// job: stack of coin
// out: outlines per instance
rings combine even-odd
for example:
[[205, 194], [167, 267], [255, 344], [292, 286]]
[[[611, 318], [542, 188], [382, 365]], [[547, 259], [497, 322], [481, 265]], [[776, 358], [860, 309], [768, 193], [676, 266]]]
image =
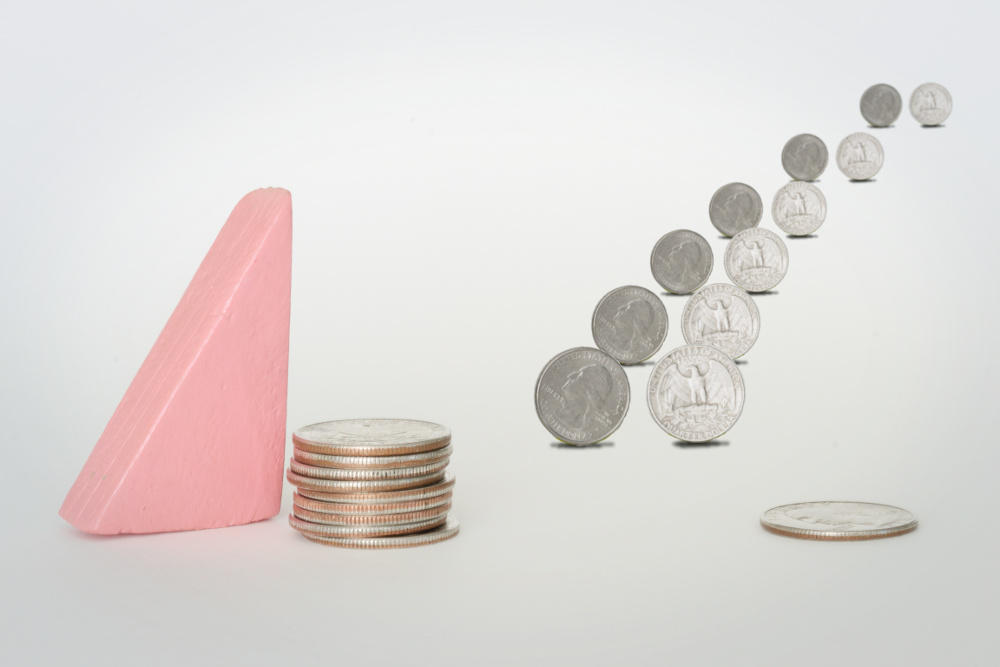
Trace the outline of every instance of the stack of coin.
[[289, 520], [292, 527], [314, 542], [340, 547], [373, 549], [408, 547], [443, 541], [458, 534], [458, 521], [449, 514], [455, 477], [446, 470], [452, 450], [450, 430], [441, 425], [422, 421], [394, 419], [359, 419], [323, 422], [298, 429], [293, 435], [294, 452], [286, 478], [297, 487]]

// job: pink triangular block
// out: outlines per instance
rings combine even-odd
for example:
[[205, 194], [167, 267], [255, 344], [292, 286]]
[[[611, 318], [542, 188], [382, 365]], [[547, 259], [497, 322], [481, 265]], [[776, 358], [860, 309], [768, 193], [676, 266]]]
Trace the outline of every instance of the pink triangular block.
[[182, 531], [243, 524], [272, 517], [279, 511], [284, 455], [290, 303], [292, 222], [290, 192], [276, 188], [253, 191], [237, 204], [121, 401], [60, 509], [60, 515], [83, 532], [106, 534]]

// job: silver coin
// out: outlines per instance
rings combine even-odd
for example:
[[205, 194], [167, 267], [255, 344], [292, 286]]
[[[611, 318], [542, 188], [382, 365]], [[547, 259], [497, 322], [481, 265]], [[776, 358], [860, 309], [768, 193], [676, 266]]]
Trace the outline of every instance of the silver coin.
[[450, 457], [453, 450], [451, 445], [438, 449], [414, 454], [395, 456], [340, 456], [320, 454], [307, 451], [295, 446], [293, 452], [294, 458], [303, 463], [316, 466], [345, 469], [350, 468], [396, 468], [409, 467], [431, 463]]
[[366, 525], [336, 526], [305, 521], [297, 517], [293, 514], [289, 514], [289, 524], [295, 529], [303, 533], [324, 536], [351, 537], [374, 537], [405, 534], [419, 532], [433, 528], [446, 522], [446, 517], [442, 517], [403, 524], [385, 525]]
[[451, 437], [449, 429], [439, 424], [415, 420], [397, 419], [351, 419], [324, 422], [303, 427], [293, 433], [293, 442], [301, 449], [315, 453], [340, 456], [394, 456], [412, 454], [441, 448], [449, 444]]
[[644, 288], [636, 286], [625, 286], [613, 290], [604, 296], [595, 309], [592, 319], [592, 332], [597, 346], [622, 364], [634, 364], [647, 360], [659, 350], [666, 336], [668, 328], [667, 312], [659, 296]]
[[798, 181], [793, 181], [781, 187], [777, 192], [772, 203], [772, 216], [777, 226], [787, 234], [794, 236], [804, 236], [812, 234], [824, 223], [827, 211], [825, 196], [814, 184]]
[[375, 516], [420, 511], [439, 507], [450, 502], [453, 494], [449, 491], [440, 495], [420, 500], [377, 504], [355, 504], [317, 500], [312, 499], [301, 493], [293, 492], [293, 504], [311, 511], [348, 516]]
[[[446, 470], [439, 480], [397, 490], [357, 490], [353, 489], [309, 488], [309, 486], [298, 485], [298, 494], [311, 499], [329, 503], [367, 505], [374, 506], [406, 502], [419, 501], [440, 496], [452, 492], [455, 485], [455, 476]], [[289, 474], [289, 482], [295, 483]], [[309, 482], [315, 481], [304, 478]]]
[[948, 90], [939, 84], [933, 83], [926, 83], [917, 87], [911, 95], [909, 103], [910, 112], [917, 121], [923, 125], [928, 126], [939, 125], [945, 121], [952, 111], [952, 99]]
[[788, 270], [788, 253], [785, 245], [779, 236], [765, 228], [755, 228], [742, 232], [731, 239], [727, 246], [724, 257], [724, 264], [727, 274], [733, 283], [749, 292], [764, 292], [778, 285]]
[[782, 165], [786, 172], [795, 180], [810, 181], [816, 180], [824, 171], [828, 162], [828, 151], [824, 142], [813, 134], [798, 134], [787, 141], [782, 152]]
[[761, 514], [760, 521], [763, 527], [773, 532], [794, 537], [819, 540], [862, 540], [894, 536], [913, 531], [917, 526], [917, 520], [911, 512], [889, 505], [860, 502], [838, 501], [823, 501], [791, 504], [773, 508]]
[[451, 503], [447, 502], [438, 507], [417, 511], [378, 515], [345, 515], [311, 511], [298, 505], [293, 505], [293, 513], [297, 518], [322, 525], [341, 526], [388, 526], [406, 524], [429, 520], [445, 518], [451, 507]]
[[872, 135], [863, 132], [859, 132], [850, 135], [840, 142], [837, 152], [837, 165], [844, 175], [853, 180], [862, 181], [871, 179], [877, 174], [883, 165], [884, 153], [881, 143]]
[[347, 469], [333, 468], [309, 465], [298, 461], [293, 458], [290, 462], [290, 469], [296, 474], [314, 479], [353, 481], [368, 481], [391, 480], [413, 478], [431, 474], [441, 471], [448, 465], [450, 459], [445, 459], [424, 465], [402, 468], [358, 469]]
[[691, 292], [702, 286], [708, 280], [714, 265], [714, 258], [710, 245], [700, 234], [687, 230], [675, 230], [661, 237], [654, 247], [651, 257], [651, 267], [654, 278], [664, 289], [672, 293], [683, 294]]
[[763, 210], [762, 202], [758, 193], [751, 186], [741, 183], [729, 183], [718, 189], [711, 199], [709, 209], [709, 217], [714, 227], [722, 234], [730, 237], [746, 229], [756, 227], [762, 218]]
[[687, 442], [705, 442], [723, 435], [735, 424], [742, 410], [745, 395], [743, 379], [739, 370], [730, 358], [714, 347], [702, 345], [689, 345], [673, 350], [657, 362], [650, 374], [647, 393], [648, 406], [655, 421], [671, 436]]
[[900, 94], [893, 86], [886, 84], [877, 84], [868, 88], [863, 94], [860, 101], [860, 110], [863, 117], [869, 124], [875, 127], [890, 127], [898, 118], [902, 109], [902, 99]]
[[382, 480], [341, 480], [319, 479], [298, 474], [292, 470], [288, 470], [285, 475], [289, 482], [301, 490], [305, 489], [327, 493], [358, 494], [403, 490], [426, 486], [440, 482], [445, 477], [445, 472], [441, 471], [421, 476]]
[[691, 296], [684, 308], [682, 316], [682, 331], [687, 344], [709, 345], [720, 350], [732, 359], [742, 356], [752, 347], [759, 334], [760, 322], [759, 312], [751, 297], [741, 288], [725, 283], [719, 283], [706, 286]]
[[594, 444], [609, 437], [620, 425], [628, 410], [630, 393], [627, 375], [619, 363], [605, 352], [593, 348], [579, 347], [558, 354], [546, 364], [539, 376], [535, 390], [535, 407], [540, 420], [547, 430], [562, 442], [577, 445]]
[[444, 541], [456, 536], [459, 531], [459, 523], [457, 519], [449, 515], [446, 522], [435, 528], [423, 532], [403, 535], [380, 537], [347, 537], [323, 536], [304, 533], [302, 535], [311, 541], [326, 545], [346, 548], [369, 549], [383, 549], [415, 547]]

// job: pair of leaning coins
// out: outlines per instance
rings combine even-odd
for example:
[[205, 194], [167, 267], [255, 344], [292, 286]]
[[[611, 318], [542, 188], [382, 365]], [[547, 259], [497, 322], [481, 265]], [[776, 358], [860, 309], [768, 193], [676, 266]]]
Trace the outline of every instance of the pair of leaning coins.
[[364, 419], [325, 422], [300, 428], [293, 434], [294, 454], [287, 472], [287, 479], [298, 488], [288, 523], [310, 540], [334, 546], [371, 549], [415, 546], [446, 540], [458, 533], [458, 523], [449, 514], [454, 477], [445, 470], [452, 452], [450, 430], [440, 425], [422, 421], [391, 419]]

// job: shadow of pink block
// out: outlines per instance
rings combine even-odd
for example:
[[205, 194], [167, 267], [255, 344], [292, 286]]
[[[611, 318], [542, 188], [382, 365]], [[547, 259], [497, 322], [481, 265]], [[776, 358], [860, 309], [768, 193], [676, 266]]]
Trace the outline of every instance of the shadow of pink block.
[[276, 516], [280, 505], [285, 442], [290, 301], [292, 221], [290, 192], [272, 187], [248, 193], [235, 207], [114, 413], [60, 509], [60, 515], [81, 531], [100, 534], [141, 533], [193, 530], [245, 524]]

